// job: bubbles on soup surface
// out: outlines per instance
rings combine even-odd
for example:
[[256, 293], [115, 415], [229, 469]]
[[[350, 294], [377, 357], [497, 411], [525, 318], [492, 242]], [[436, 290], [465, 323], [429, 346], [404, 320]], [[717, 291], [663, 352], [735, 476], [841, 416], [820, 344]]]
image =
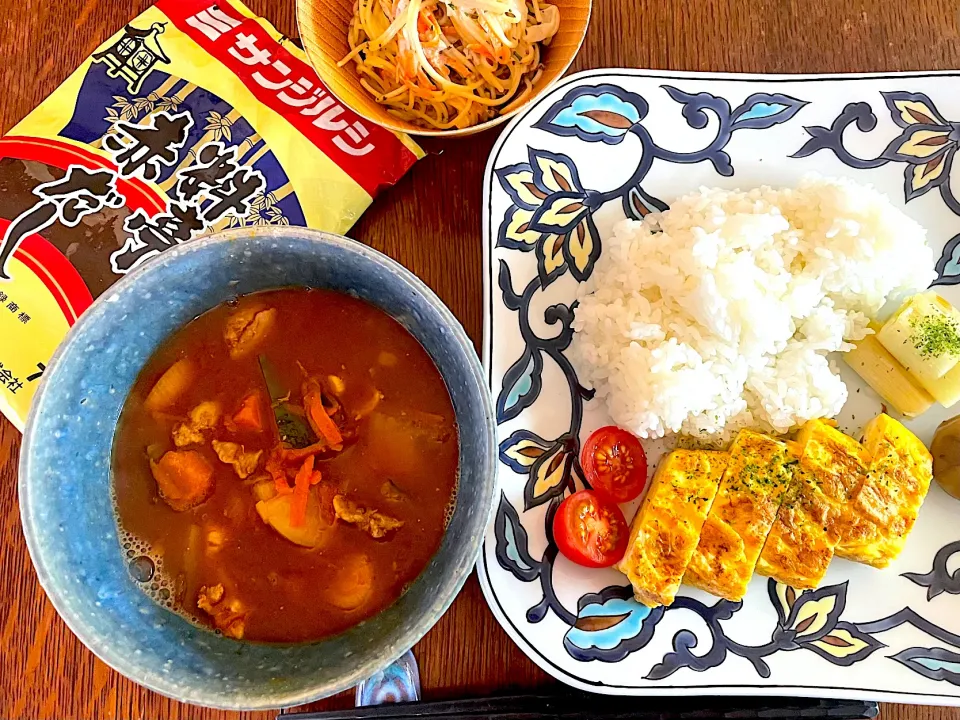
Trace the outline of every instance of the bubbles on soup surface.
[[[131, 560], [128, 566], [130, 573], [134, 580], [140, 583], [146, 583], [150, 581], [154, 578], [156, 567], [154, 561], [148, 556], [144, 555], [140, 555]], [[159, 589], [156, 582], [152, 584], [151, 589]]]
[[443, 525], [445, 531], [451, 521], [456, 509], [459, 484], [459, 478], [458, 478], [452, 489], [450, 499], [444, 509], [444, 520]]
[[[148, 542], [122, 529], [119, 534], [120, 544], [127, 562], [128, 571], [132, 579], [139, 584], [141, 590], [152, 600], [165, 608], [175, 611], [176, 583], [163, 572], [163, 561]], [[192, 622], [199, 623], [197, 619], [190, 616], [184, 616]]]

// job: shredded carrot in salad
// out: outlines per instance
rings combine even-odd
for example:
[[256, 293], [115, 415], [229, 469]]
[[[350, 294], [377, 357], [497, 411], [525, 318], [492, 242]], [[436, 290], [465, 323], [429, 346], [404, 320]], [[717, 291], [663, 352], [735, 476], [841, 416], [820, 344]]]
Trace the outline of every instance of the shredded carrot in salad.
[[536, 0], [359, 0], [347, 36], [352, 51], [338, 63], [342, 66], [354, 60], [362, 85], [395, 116], [429, 129], [465, 128], [485, 121], [525, 101], [542, 71], [540, 47], [548, 45], [560, 27], [558, 7]]

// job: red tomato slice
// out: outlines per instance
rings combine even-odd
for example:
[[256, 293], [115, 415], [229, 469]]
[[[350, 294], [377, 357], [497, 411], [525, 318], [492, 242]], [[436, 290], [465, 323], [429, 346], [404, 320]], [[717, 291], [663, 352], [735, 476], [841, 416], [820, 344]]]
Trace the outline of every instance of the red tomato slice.
[[629, 534], [629, 529], [623, 514], [617, 505], [589, 490], [581, 490], [568, 497], [560, 504], [553, 521], [554, 538], [561, 553], [571, 561], [580, 565], [593, 568], [609, 567], [619, 561], [625, 552]]
[[647, 464], [645, 452], [639, 440], [627, 431], [615, 426], [607, 426], [597, 430], [588, 438], [581, 452], [581, 462], [586, 478], [593, 490], [605, 497], [618, 503], [630, 502], [641, 494], [647, 481]]

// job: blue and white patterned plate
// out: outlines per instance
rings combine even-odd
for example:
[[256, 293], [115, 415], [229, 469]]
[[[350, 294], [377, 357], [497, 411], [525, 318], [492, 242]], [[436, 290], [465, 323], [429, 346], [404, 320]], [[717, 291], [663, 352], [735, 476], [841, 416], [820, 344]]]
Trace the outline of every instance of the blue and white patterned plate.
[[[933, 487], [902, 557], [884, 572], [836, 559], [820, 589], [801, 593], [763, 578], [755, 578], [743, 603], [731, 603], [685, 587], [672, 607], [649, 609], [635, 602], [623, 576], [612, 570], [584, 570], [563, 559], [545, 529], [564, 494], [583, 485], [577, 457], [581, 439], [610, 420], [567, 360], [577, 284], [589, 277], [612, 224], [626, 216], [638, 218], [703, 184], [728, 188], [794, 184], [810, 170], [873, 184], [927, 228], [938, 259], [936, 289], [960, 306], [960, 163], [953, 164], [960, 142], [960, 73], [825, 77], [712, 75], [605, 70], [569, 77], [513, 121], [493, 149], [485, 178], [485, 363], [499, 423], [501, 497], [477, 567], [486, 598], [505, 630], [536, 663], [558, 678], [582, 689], [615, 694], [746, 694], [827, 696], [960, 705], [960, 503]], [[838, 420], [851, 433], [880, 410], [880, 399], [851, 372], [843, 372], [852, 396]], [[956, 413], [938, 408], [910, 426], [928, 443], [939, 421]], [[662, 449], [647, 446], [653, 461]]]

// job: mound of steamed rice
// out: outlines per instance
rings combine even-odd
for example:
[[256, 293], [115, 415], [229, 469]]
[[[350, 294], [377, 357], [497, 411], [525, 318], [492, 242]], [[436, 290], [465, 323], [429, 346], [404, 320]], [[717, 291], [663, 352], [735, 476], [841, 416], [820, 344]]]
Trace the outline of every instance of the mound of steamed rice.
[[808, 177], [795, 189], [758, 188], [747, 192], [704, 189], [675, 201], [667, 212], [648, 215], [642, 222], [624, 221], [615, 227], [589, 281], [581, 286], [570, 352], [582, 383], [594, 388], [615, 422], [642, 437], [660, 437], [668, 433], [716, 435], [745, 427], [783, 433], [813, 417], [834, 417], [847, 399], [847, 388], [829, 364], [828, 352], [846, 350], [869, 332], [868, 326], [889, 297], [925, 289], [934, 278], [934, 260], [922, 227], [898, 210], [878, 191], [847, 180]]

